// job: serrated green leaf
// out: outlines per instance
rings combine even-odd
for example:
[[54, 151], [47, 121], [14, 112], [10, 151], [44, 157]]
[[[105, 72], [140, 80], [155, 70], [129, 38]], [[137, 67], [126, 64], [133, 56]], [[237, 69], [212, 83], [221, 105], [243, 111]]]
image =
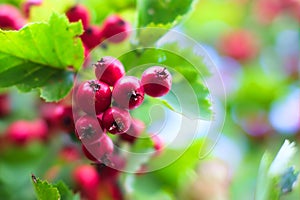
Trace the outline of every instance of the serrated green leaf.
[[142, 0], [138, 0], [137, 3], [138, 14], [137, 19], [137, 34], [136, 32], [137, 40], [137, 46], [146, 46], [154, 43], [162, 36], [171, 28], [178, 24], [184, 16], [192, 10], [193, 4], [195, 0], [188, 0], [184, 1], [178, 0], [152, 0], [146, 1]]
[[[82, 32], [82, 27], [80, 23], [69, 23], [67, 19], [64, 15], [60, 15], [53, 13], [48, 23], [35, 23], [29, 24], [19, 31], [6, 31], [0, 30], [0, 87], [7, 87], [16, 85], [23, 91], [29, 91], [34, 88], [41, 88], [42, 96], [48, 101], [55, 101], [64, 97], [70, 91], [70, 76], [71, 72], [65, 72], [66, 69], [71, 66], [76, 70], [80, 68], [83, 61], [83, 49], [81, 41], [78, 37]], [[49, 80], [55, 80], [52, 85], [49, 85]], [[60, 89], [53, 93], [54, 89]]]
[[60, 181], [54, 185], [58, 190], [61, 196], [61, 199], [64, 200], [80, 200], [80, 196], [78, 194], [74, 194], [66, 185], [64, 182]]
[[32, 181], [36, 192], [37, 198], [39, 200], [60, 200], [61, 198], [61, 197], [57, 188], [54, 186], [50, 184], [46, 181], [42, 181], [38, 178], [36, 178], [33, 174], [32, 176]]
[[54, 76], [53, 76], [48, 80], [46, 85], [42, 87], [41, 86], [40, 93], [41, 97], [45, 99], [45, 100], [49, 102], [58, 101], [69, 93], [73, 86], [73, 73], [65, 71], [63, 71], [63, 72]]

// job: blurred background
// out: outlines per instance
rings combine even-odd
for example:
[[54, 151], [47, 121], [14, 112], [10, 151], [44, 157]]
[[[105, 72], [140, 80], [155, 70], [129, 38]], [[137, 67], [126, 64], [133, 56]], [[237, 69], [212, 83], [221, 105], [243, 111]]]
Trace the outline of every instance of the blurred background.
[[[131, 199], [172, 199], [201, 200], [254, 199], [258, 170], [261, 158], [266, 150], [276, 153], [286, 138], [298, 145], [300, 140], [300, 87], [299, 83], [300, 63], [300, 1], [296, 0], [199, 0], [192, 11], [175, 30], [184, 33], [202, 45], [213, 61], [223, 80], [226, 96], [222, 91], [220, 85], [213, 86], [220, 89], [215, 102], [219, 113], [227, 114], [221, 134], [213, 150], [204, 159], [198, 159], [199, 144], [205, 139], [201, 130], [195, 144], [183, 156], [168, 168], [135, 177], [129, 176], [119, 173], [118, 190], [107, 186], [101, 190], [109, 191], [104, 199], [123, 199], [110, 194], [121, 192], [131, 193]], [[49, 112], [57, 112], [56, 118], [70, 115], [71, 99], [65, 98], [59, 105], [46, 103], [39, 99], [36, 93], [21, 93], [14, 88], [1, 91], [0, 100], [0, 199], [34, 199], [34, 192], [30, 180], [31, 173], [51, 182], [63, 180], [72, 188], [77, 188], [71, 174], [76, 166], [90, 163], [84, 156], [80, 146], [67, 134], [57, 134], [69, 132], [70, 124], [59, 124]], [[108, 15], [118, 13], [134, 26], [136, 0], [82, 0], [78, 1], [89, 9], [92, 23], [100, 24]], [[13, 123], [20, 120], [27, 120], [35, 130], [39, 129], [35, 140], [28, 145], [22, 135], [17, 136], [18, 143], [8, 142], [7, 133]], [[70, 0], [61, 3], [57, 0], [50, 1], [46, 4], [59, 12], [64, 12], [76, 2]], [[29, 21], [40, 21], [48, 11], [34, 8]], [[282, 197], [282, 199], [300, 199], [300, 185], [297, 185], [293, 192]], [[10, 4], [20, 8], [21, 0], [0, 0], [0, 4]], [[298, 152], [293, 163], [296, 169], [300, 170], [300, 157]], [[21, 123], [17, 126], [29, 126]], [[108, 185], [115, 185], [109, 181]], [[214, 83], [213, 78], [210, 83]]]

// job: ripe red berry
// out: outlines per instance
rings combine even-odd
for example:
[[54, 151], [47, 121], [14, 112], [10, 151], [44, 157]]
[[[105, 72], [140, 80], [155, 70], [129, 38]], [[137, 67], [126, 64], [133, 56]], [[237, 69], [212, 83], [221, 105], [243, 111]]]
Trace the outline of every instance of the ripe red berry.
[[129, 129], [126, 133], [120, 135], [120, 137], [121, 139], [130, 143], [136, 142], [135, 141], [142, 133], [145, 129], [145, 123], [138, 119], [132, 119], [132, 121], [131, 125]]
[[38, 6], [42, 4], [43, 0], [25, 0], [27, 1], [23, 2], [22, 6], [22, 10], [26, 17], [28, 18], [30, 15], [30, 10], [32, 6]]
[[95, 158], [85, 146], [85, 145], [82, 144], [81, 147], [82, 145], [82, 150], [85, 156], [90, 160], [94, 162], [97, 162], [98, 160], [99, 159]]
[[239, 61], [247, 61], [253, 58], [257, 53], [258, 49], [258, 45], [256, 37], [250, 32], [246, 30], [235, 30], [224, 35], [220, 38], [219, 47], [220, 51], [225, 55], [233, 58]]
[[153, 97], [160, 97], [167, 94], [170, 91], [172, 83], [172, 77], [170, 73], [166, 68], [159, 66], [154, 66], [145, 70], [142, 75], [141, 81], [144, 88], [145, 93]]
[[77, 120], [75, 125], [76, 127], [76, 134], [78, 137], [83, 143], [84, 144], [90, 144], [95, 143], [100, 140], [103, 135], [103, 130], [100, 125], [97, 118], [88, 115], [84, 115]]
[[97, 200], [98, 198], [98, 187], [100, 183], [100, 179], [96, 169], [93, 166], [89, 165], [82, 165], [77, 167], [76, 167], [73, 172], [73, 177], [74, 181], [77, 186], [81, 191], [83, 196], [90, 200]]
[[95, 74], [98, 80], [102, 81], [106, 83], [111, 86], [115, 86], [114, 85], [120, 78], [124, 76], [125, 72], [124, 66], [122, 64], [117, 58], [116, 58], [108, 56], [101, 58], [95, 65]]
[[114, 148], [114, 146], [113, 142], [110, 137], [105, 134], [104, 133], [100, 140], [96, 141], [95, 143], [89, 144], [83, 143], [84, 146], [83, 149], [84, 152], [87, 157], [88, 158], [93, 161], [103, 161], [103, 162], [107, 160], [113, 152]]
[[14, 143], [19, 145], [23, 145], [30, 141], [32, 138], [32, 127], [29, 121], [19, 120], [18, 120], [9, 125], [8, 129], [7, 130], [7, 136], [10, 141]]
[[7, 4], [4, 4], [0, 5], [0, 28], [2, 29], [17, 30], [21, 28], [25, 25], [26, 21], [23, 17], [20, 12], [16, 7]]
[[159, 155], [160, 154], [162, 150], [164, 145], [162, 139], [157, 135], [152, 135], [151, 138], [153, 142], [153, 146], [156, 152], [155, 155]]
[[128, 111], [117, 107], [112, 107], [108, 109], [103, 113], [102, 121], [103, 125], [107, 131], [108, 131], [113, 134], [118, 134], [125, 133], [130, 127], [131, 122], [131, 118], [130, 115]]
[[10, 96], [8, 94], [4, 93], [5, 94], [0, 94], [0, 118], [3, 117], [7, 116], [10, 113], [11, 109]]
[[106, 83], [96, 80], [89, 80], [80, 84], [77, 91], [76, 96], [76, 101], [78, 106], [85, 112], [92, 115], [99, 114], [104, 111], [110, 106], [111, 102], [111, 91], [109, 87]]
[[103, 24], [103, 36], [113, 43], [118, 43], [123, 41], [129, 36], [130, 24], [117, 15], [112, 15], [105, 19], [105, 20]]
[[120, 106], [127, 109], [132, 109], [136, 108], [140, 105], [141, 105], [144, 99], [144, 89], [141, 84], [140, 80], [133, 76], [124, 76], [116, 82], [112, 94], [112, 96], [116, 103]]
[[60, 159], [65, 162], [73, 162], [80, 159], [80, 154], [78, 150], [75, 146], [66, 146], [64, 147], [60, 150], [59, 155]]
[[49, 130], [47, 124], [43, 119], [37, 119], [35, 120], [30, 122], [32, 132], [32, 136], [34, 139], [41, 140], [47, 140], [49, 135], [48, 136]]
[[99, 27], [95, 26], [89, 26], [91, 27], [87, 27], [85, 31], [81, 36], [82, 41], [86, 47], [90, 50], [94, 48], [98, 45], [103, 41], [102, 31]]
[[80, 4], [78, 4], [72, 7], [68, 10], [67, 10], [66, 14], [70, 22], [76, 22], [80, 20], [81, 20], [84, 29], [85, 29], [89, 26], [90, 22], [90, 17], [88, 9], [84, 6]]

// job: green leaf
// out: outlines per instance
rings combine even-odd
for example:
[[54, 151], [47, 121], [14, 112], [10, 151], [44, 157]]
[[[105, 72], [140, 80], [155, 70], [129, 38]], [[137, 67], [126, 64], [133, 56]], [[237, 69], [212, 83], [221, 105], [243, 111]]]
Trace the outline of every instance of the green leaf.
[[79, 194], [75, 194], [68, 188], [64, 182], [60, 181], [54, 185], [58, 190], [61, 196], [61, 199], [64, 200], [80, 200], [80, 198]]
[[[64, 97], [71, 89], [70, 79], [72, 72], [65, 72], [67, 68], [72, 66], [76, 70], [80, 69], [83, 59], [83, 47], [81, 41], [78, 37], [82, 32], [82, 27], [80, 23], [69, 23], [67, 19], [64, 15], [60, 15], [53, 13], [48, 23], [33, 23], [29, 24], [19, 31], [6, 31], [0, 30], [0, 80], [0, 87], [8, 87], [16, 85], [23, 91], [29, 91], [34, 88], [40, 88], [43, 97], [49, 101], [58, 100]], [[54, 89], [60, 89], [54, 93]], [[48, 84], [52, 81], [51, 86]]]
[[80, 198], [79, 194], [75, 194], [68, 188], [64, 182], [60, 181], [59, 182], [55, 184], [51, 184], [46, 181], [43, 181], [33, 175], [32, 176], [32, 180], [36, 193], [38, 200], [57, 200], [61, 199], [62, 200], [80, 200]]
[[[137, 3], [138, 14], [137, 19], [137, 34], [136, 32], [138, 46], [140, 45], [145, 46], [154, 43], [170, 29], [182, 21], [183, 17], [192, 10], [195, 0], [188, 0], [184, 1], [180, 0], [150, 0], [146, 1], [142, 0], [138, 0]], [[155, 29], [159, 27], [161, 29]]]
[[32, 181], [36, 192], [37, 198], [39, 200], [57, 200], [61, 199], [61, 197], [57, 188], [54, 186], [50, 184], [46, 181], [42, 181], [38, 178], [36, 178], [33, 174], [32, 176]]

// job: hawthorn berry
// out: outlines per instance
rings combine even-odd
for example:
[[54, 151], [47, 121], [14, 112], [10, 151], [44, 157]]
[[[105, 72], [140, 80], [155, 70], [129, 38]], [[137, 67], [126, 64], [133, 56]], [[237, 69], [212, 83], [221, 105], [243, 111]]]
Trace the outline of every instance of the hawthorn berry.
[[104, 133], [97, 118], [88, 115], [84, 115], [77, 120], [75, 124], [76, 130], [75, 132], [78, 138], [85, 144], [91, 144], [96, 142], [100, 140]]
[[10, 96], [6, 93], [2, 94], [0, 94], [0, 117], [4, 117], [8, 115], [10, 113], [11, 109]]
[[102, 30], [97, 26], [89, 26], [91, 27], [87, 27], [83, 34], [81, 35], [81, 39], [83, 43], [88, 50], [90, 50], [94, 48], [98, 45], [103, 41]]
[[76, 22], [80, 20], [81, 20], [84, 29], [85, 29], [89, 26], [90, 22], [90, 17], [88, 9], [84, 6], [80, 4], [78, 4], [72, 7], [68, 10], [67, 9], [66, 15], [68, 18], [70, 22]]
[[22, 120], [18, 120], [9, 125], [9, 126], [7, 129], [7, 136], [10, 141], [18, 145], [24, 145], [31, 140], [32, 140], [33, 137], [32, 132], [32, 127], [29, 121]]
[[126, 133], [120, 135], [120, 139], [124, 141], [126, 141], [130, 143], [134, 143], [136, 139], [140, 136], [145, 129], [145, 123], [138, 119], [132, 119], [132, 122], [130, 127], [128, 131], [126, 131]]
[[120, 78], [124, 76], [125, 72], [124, 66], [122, 64], [118, 59], [110, 56], [108, 56], [101, 58], [95, 65], [95, 74], [98, 80], [106, 83], [111, 86], [115, 86], [114, 85]]
[[73, 162], [80, 159], [80, 153], [76, 147], [77, 146], [66, 146], [64, 147], [60, 150], [59, 155], [60, 159], [65, 162]]
[[49, 135], [48, 136], [49, 130], [47, 124], [43, 119], [37, 119], [35, 120], [30, 122], [31, 129], [32, 133], [31, 133], [33, 138], [39, 140], [47, 140]]
[[153, 97], [160, 97], [167, 94], [170, 91], [172, 83], [172, 77], [170, 73], [165, 67], [158, 66], [154, 66], [145, 70], [142, 75], [141, 82], [143, 87], [146, 94]]
[[115, 102], [120, 106], [127, 109], [134, 109], [141, 105], [144, 99], [144, 89], [141, 84], [141, 81], [137, 78], [133, 76], [124, 76], [117, 81], [112, 92], [112, 96]]
[[122, 42], [123, 41], [129, 36], [130, 24], [117, 15], [112, 15], [108, 17], [104, 20], [103, 27], [102, 26], [103, 34], [104, 38], [107, 38], [109, 42], [116, 43]]
[[[105, 134], [99, 139], [101, 140], [99, 140], [94, 143], [89, 144], [83, 143], [84, 147], [83, 146], [83, 150], [87, 158], [93, 161], [97, 161], [101, 160], [105, 161], [110, 157], [113, 152], [114, 148], [114, 146], [113, 142], [109, 136]], [[86, 150], [88, 151], [85, 151]]]
[[109, 87], [106, 83], [96, 80], [90, 80], [83, 82], [80, 84], [76, 93], [76, 101], [78, 106], [85, 112], [89, 114], [99, 114], [104, 111], [110, 106], [111, 102], [111, 91]]
[[26, 17], [28, 18], [30, 15], [30, 10], [32, 6], [38, 6], [42, 4], [43, 0], [25, 0], [27, 1], [23, 2], [22, 6], [22, 10]]
[[151, 137], [153, 144], [154, 150], [156, 151], [155, 155], [159, 155], [160, 154], [162, 150], [164, 145], [162, 139], [157, 135], [151, 135]]
[[251, 59], [256, 55], [258, 51], [258, 47], [257, 38], [250, 32], [246, 30], [235, 30], [230, 32], [223, 35], [220, 39], [219, 44], [219, 48], [221, 52], [225, 55], [233, 58], [239, 61], [247, 61]]
[[103, 113], [102, 120], [103, 125], [106, 130], [113, 134], [121, 134], [126, 132], [130, 128], [131, 122], [131, 118], [129, 113], [127, 110], [116, 107], [110, 107]]
[[6, 4], [2, 4], [1, 6], [0, 4], [0, 28], [3, 29], [14, 30], [18, 30], [23, 27], [26, 23], [26, 21], [20, 12], [17, 8], [11, 5]]
[[73, 172], [73, 176], [72, 176], [75, 183], [82, 193], [83, 196], [90, 200], [97, 200], [98, 198], [98, 188], [100, 183], [100, 179], [96, 169], [93, 166], [89, 165], [82, 165], [76, 167]]

